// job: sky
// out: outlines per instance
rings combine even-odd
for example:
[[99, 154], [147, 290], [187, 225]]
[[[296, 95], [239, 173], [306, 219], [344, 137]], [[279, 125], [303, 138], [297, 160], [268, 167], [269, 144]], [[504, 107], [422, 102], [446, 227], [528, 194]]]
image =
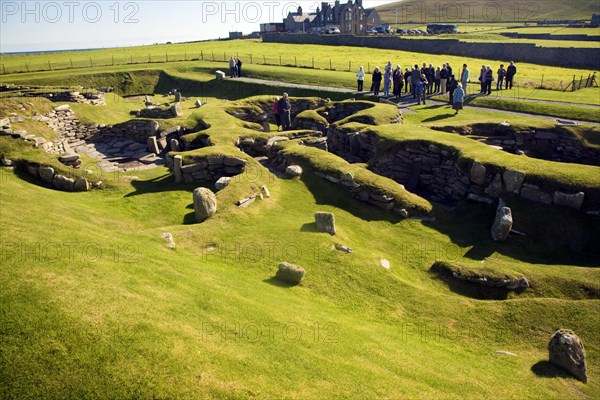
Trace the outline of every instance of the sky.
[[[60, 1], [12, 1], [0, 0], [0, 49], [1, 53], [113, 47], [123, 47], [158, 43], [194, 41], [228, 37], [230, 31], [240, 31], [247, 34], [259, 30], [260, 23], [281, 22], [289, 11], [295, 11], [300, 4], [305, 12], [314, 10], [320, 6], [321, 1], [300, 0], [294, 1], [262, 0], [223, 0], [207, 1], [203, 0], [173, 1], [160, 0], [120, 1], [113, 0], [103, 1], [72, 0]], [[363, 5], [367, 8], [389, 3], [396, 0], [363, 0]]]

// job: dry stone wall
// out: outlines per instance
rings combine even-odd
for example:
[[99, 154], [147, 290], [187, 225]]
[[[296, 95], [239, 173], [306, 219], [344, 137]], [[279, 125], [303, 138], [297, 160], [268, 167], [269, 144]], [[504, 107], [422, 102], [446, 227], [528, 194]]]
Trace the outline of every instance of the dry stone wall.
[[210, 181], [214, 182], [223, 177], [229, 177], [238, 175], [246, 169], [247, 160], [237, 157], [221, 155], [210, 155], [195, 160], [188, 164], [183, 165], [183, 158], [179, 155], [167, 155], [167, 164], [172, 170], [177, 182], [193, 183], [194, 182], [205, 182]]
[[577, 189], [556, 183], [544, 184], [520, 171], [493, 165], [483, 165], [476, 162], [459, 162], [457, 152], [453, 149], [423, 142], [404, 142], [395, 146], [376, 158], [372, 159], [377, 147], [377, 138], [361, 132], [355, 133], [329, 129], [328, 141], [330, 151], [350, 161], [363, 162], [369, 161], [369, 169], [377, 174], [390, 178], [403, 185], [409, 190], [437, 202], [451, 204], [468, 198], [491, 202], [507, 193], [519, 194], [522, 198], [538, 203], [555, 205], [584, 211], [589, 214], [600, 215], [600, 203], [597, 193], [586, 193], [589, 189]]

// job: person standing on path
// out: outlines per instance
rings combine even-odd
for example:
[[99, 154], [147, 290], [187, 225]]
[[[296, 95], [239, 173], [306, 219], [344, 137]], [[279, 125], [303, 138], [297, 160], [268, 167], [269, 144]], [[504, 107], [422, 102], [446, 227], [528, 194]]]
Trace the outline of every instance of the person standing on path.
[[363, 91], [363, 87], [365, 75], [365, 72], [363, 66], [360, 66], [359, 69], [356, 74], [357, 82], [357, 91], [359, 92]]
[[229, 61], [230, 75], [231, 78], [233, 78], [237, 75], [236, 70], [236, 66], [237, 64], [235, 58], [232, 56]]
[[239, 77], [243, 76], [241, 75], [242, 67], [242, 62], [240, 58], [237, 58], [236, 66], [237, 70], [237, 76]]
[[486, 68], [485, 79], [485, 87], [484, 91], [486, 95], [491, 95], [491, 91], [492, 83], [494, 80], [493, 72], [490, 65], [489, 64]]
[[513, 85], [513, 79], [517, 72], [516, 66], [514, 65], [514, 61], [510, 61], [510, 64], [507, 69], [506, 74], [506, 80], [505, 89], [512, 89]]
[[281, 120], [283, 130], [285, 131], [290, 130], [291, 126], [291, 104], [288, 97], [288, 94], [284, 92], [282, 98], [278, 102], [278, 109]]
[[463, 105], [465, 94], [461, 83], [457, 83], [457, 86], [453, 93], [453, 98], [452, 107], [456, 110], [454, 115], [458, 114], [459, 110], [463, 109]]
[[389, 89], [390, 91], [390, 86], [392, 82], [392, 76], [393, 72], [391, 66], [387, 66], [385, 67], [384, 78], [384, 82], [383, 89], [384, 97], [388, 97], [390, 96]]
[[440, 71], [440, 89], [439, 93], [443, 95], [446, 93], [447, 80], [449, 76], [449, 74], [445, 64], [444, 62]]
[[405, 94], [408, 94], [410, 90], [411, 84], [411, 73], [408, 68], [405, 68], [404, 76], [405, 90]]
[[480, 71], [480, 74], [479, 79], [481, 88], [480, 89], [480, 94], [484, 94], [485, 92], [486, 78], [486, 74], [487, 70], [484, 64], [482, 67]]
[[376, 66], [372, 74], [372, 87], [374, 95], [379, 95], [380, 86], [382, 78], [382, 75], [380, 71], [378, 66]]
[[402, 94], [402, 90], [404, 82], [404, 78], [402, 70], [400, 65], [397, 65], [397, 68], [394, 70], [393, 75], [393, 93], [398, 100], [400, 98]]
[[453, 94], [455, 90], [457, 87], [458, 83], [456, 80], [454, 75], [450, 75], [449, 82], [448, 80], [447, 86], [447, 90], [449, 94], [449, 104], [453, 104]]
[[417, 96], [418, 104], [419, 106], [421, 103], [421, 99], [423, 102], [423, 104], [426, 104], [426, 90], [428, 82], [427, 81], [425, 74], [421, 74], [421, 75], [415, 86], [415, 91]]
[[463, 68], [461, 72], [461, 76], [460, 79], [464, 93], [468, 92], [467, 91], [467, 84], [469, 80], [470, 76], [470, 72], [467, 67], [467, 64], [463, 64]]
[[421, 76], [419, 68], [417, 64], [415, 64], [411, 72], [411, 83], [413, 95], [413, 99], [417, 99], [417, 94], [416, 89], [417, 87], [420, 83]]
[[503, 64], [502, 63], [497, 71], [497, 81], [496, 90], [502, 90], [503, 88], [503, 81], [506, 74], [506, 71]]

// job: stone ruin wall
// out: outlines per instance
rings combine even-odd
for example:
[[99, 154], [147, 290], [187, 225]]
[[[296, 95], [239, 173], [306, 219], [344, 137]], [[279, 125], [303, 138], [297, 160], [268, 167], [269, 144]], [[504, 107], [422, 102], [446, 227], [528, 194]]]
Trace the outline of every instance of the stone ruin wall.
[[491, 203], [504, 193], [515, 193], [528, 200], [548, 205], [553, 204], [584, 211], [594, 215], [600, 214], [600, 202], [594, 197], [582, 191], [574, 191], [568, 187], [548, 189], [543, 187], [518, 170], [482, 165], [476, 162], [471, 162], [464, 165], [459, 164], [456, 151], [448, 150], [436, 145], [416, 142], [398, 144], [375, 160], [371, 160], [375, 152], [378, 140], [364, 133], [352, 133], [330, 130], [328, 137], [329, 150], [351, 162], [366, 162], [371, 159], [369, 170], [391, 179], [403, 185], [408, 189], [433, 201], [450, 204], [467, 198]]

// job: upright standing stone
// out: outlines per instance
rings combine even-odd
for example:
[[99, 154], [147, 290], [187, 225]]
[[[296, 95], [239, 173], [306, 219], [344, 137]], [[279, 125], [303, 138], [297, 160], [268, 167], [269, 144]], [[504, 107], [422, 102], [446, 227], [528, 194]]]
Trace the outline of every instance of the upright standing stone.
[[587, 382], [586, 361], [586, 356], [584, 347], [580, 339], [572, 330], [566, 329], [561, 329], [554, 333], [550, 340], [548, 345], [549, 355], [549, 362], [566, 370], [578, 379], [585, 383]]
[[196, 100], [195, 104], [196, 108], [200, 108], [202, 106], [202, 102], [200, 100]]
[[196, 221], [198, 222], [202, 222], [212, 216], [217, 210], [217, 202], [216, 195], [209, 189], [202, 187], [194, 189], [193, 194], [194, 206]]
[[336, 235], [335, 225], [335, 221], [334, 214], [329, 212], [316, 212], [314, 216], [315, 216], [315, 221], [317, 226], [317, 230], [321, 232], [326, 232], [332, 235]]
[[174, 159], [174, 167], [173, 167], [175, 179], [177, 183], [181, 183], [183, 180], [182, 165], [183, 167], [182, 158], [180, 155], [175, 155], [173, 161]]
[[506, 241], [511, 230], [513, 222], [511, 210], [509, 207], [499, 207], [497, 211], [494, 223], [491, 230], [491, 234], [494, 241], [501, 242]]
[[157, 140], [155, 136], [152, 136], [147, 138], [148, 148], [149, 152], [156, 154], [159, 154], [160, 152]]
[[180, 151], [179, 147], [179, 143], [178, 140], [173, 138], [170, 142], [170, 147], [171, 151], [176, 152]]
[[264, 132], [268, 132], [272, 131], [270, 129], [270, 125], [268, 121], [263, 121], [262, 124], [263, 130]]
[[182, 97], [180, 92], [175, 92], [175, 97], [174, 101], [176, 102], [180, 102], [181, 101], [181, 97]]
[[183, 110], [181, 104], [182, 103], [177, 102], [173, 104], [170, 109], [173, 116], [175, 117], [179, 117], [183, 115]]

